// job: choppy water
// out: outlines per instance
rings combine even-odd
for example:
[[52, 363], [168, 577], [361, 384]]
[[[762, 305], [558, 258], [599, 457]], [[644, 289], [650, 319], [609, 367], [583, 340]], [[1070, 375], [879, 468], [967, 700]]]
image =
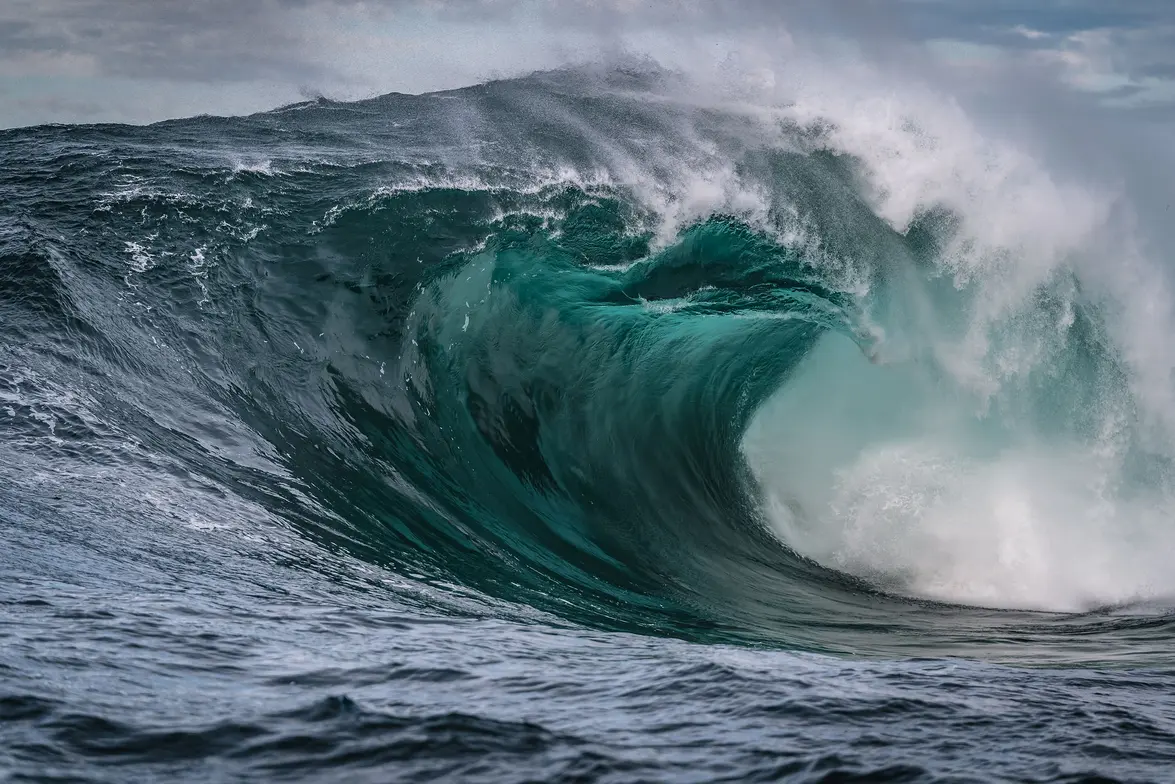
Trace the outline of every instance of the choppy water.
[[1175, 571], [1175, 406], [1156, 336], [1164, 333], [1165, 267], [1130, 244], [1100, 193], [1061, 182], [1030, 156], [959, 132], [958, 115], [870, 124], [870, 107], [706, 102], [684, 79], [653, 70], [567, 71], [420, 97], [394, 95], [355, 104], [312, 102], [242, 119], [197, 118], [147, 127], [44, 127], [0, 133], [0, 771], [10, 780], [943, 781], [1163, 781], [1175, 767]]

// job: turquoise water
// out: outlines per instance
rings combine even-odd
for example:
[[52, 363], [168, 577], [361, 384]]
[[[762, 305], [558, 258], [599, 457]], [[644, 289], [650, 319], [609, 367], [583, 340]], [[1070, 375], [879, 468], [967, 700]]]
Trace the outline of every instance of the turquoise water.
[[[316, 101], [242, 119], [196, 118], [147, 127], [53, 126], [0, 133], [0, 524], [6, 613], [0, 657], [0, 764], [14, 780], [218, 779], [721, 780], [1159, 780], [1171, 762], [1171, 467], [1162, 407], [1131, 312], [1084, 253], [1102, 239], [1041, 221], [1053, 214], [1097, 219], [1097, 201], [1023, 164], [1010, 178], [988, 157], [958, 198], [940, 183], [906, 208], [894, 173], [855, 140], [849, 118], [797, 118], [788, 106], [753, 112], [681, 99], [683, 84], [663, 72], [569, 71], [423, 96], [394, 95], [353, 104]], [[939, 159], [923, 133], [904, 168]]]

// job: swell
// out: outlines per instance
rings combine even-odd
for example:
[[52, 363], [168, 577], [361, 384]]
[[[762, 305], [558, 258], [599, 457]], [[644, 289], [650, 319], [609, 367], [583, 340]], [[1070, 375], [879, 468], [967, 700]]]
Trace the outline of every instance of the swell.
[[[918, 564], [869, 561], [876, 550], [806, 543], [829, 500], [805, 496], [808, 485], [833, 486], [852, 461], [822, 463], [818, 446], [851, 431], [844, 448], [865, 455], [877, 427], [836, 428], [846, 410], [870, 411], [874, 423], [911, 425], [936, 402], [963, 399], [931, 342], [966, 335], [983, 287], [959, 285], [942, 271], [962, 218], [948, 209], [928, 210], [898, 229], [871, 204], [859, 161], [832, 148], [824, 125], [761, 128], [741, 115], [643, 99], [648, 82], [620, 77], [549, 75], [435, 96], [395, 96], [348, 106], [319, 103], [237, 120], [206, 118], [147, 128], [44, 129], [5, 134], [5, 161], [58, 173], [50, 178], [5, 175], [3, 196], [52, 229], [5, 252], [4, 306], [37, 315], [5, 322], [6, 335], [60, 331], [65, 350], [6, 354], [6, 371], [21, 365], [9, 425], [39, 426], [82, 411], [94, 427], [72, 449], [108, 460], [155, 462], [260, 504], [318, 543], [380, 565], [408, 586], [425, 584], [527, 617], [662, 635], [851, 653], [988, 655], [996, 658], [1109, 657], [1123, 644], [1136, 651], [1169, 634], [1169, 620], [1104, 610], [1077, 616], [956, 606], [916, 592]], [[995, 415], [962, 429], [975, 462], [1001, 455], [1023, 422], [1052, 419], [1060, 441], [1097, 435], [1097, 412], [1075, 423], [1061, 409], [1092, 411], [1125, 377], [1095, 308], [1083, 301], [1047, 364]], [[1063, 271], [1036, 284], [1028, 317], [999, 321], [1009, 339], [1045, 333], [1068, 315]], [[773, 404], [787, 413], [774, 441], [792, 478], [815, 466], [828, 474], [799, 486], [750, 461], [746, 440]], [[879, 409], [819, 405], [844, 388], [871, 396], [890, 367], [908, 374]], [[1161, 476], [1163, 462], [1132, 442], [1132, 460]], [[787, 410], [789, 395], [815, 386], [816, 405]], [[1081, 636], [1072, 650], [1052, 643]], [[691, 166], [706, 176], [683, 182]]]

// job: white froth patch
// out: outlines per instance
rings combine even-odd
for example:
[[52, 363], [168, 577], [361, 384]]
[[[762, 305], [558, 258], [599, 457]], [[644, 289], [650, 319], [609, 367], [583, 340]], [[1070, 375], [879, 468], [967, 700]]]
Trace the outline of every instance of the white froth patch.
[[279, 175], [284, 173], [274, 169], [273, 163], [271, 159], [250, 160], [235, 158], [232, 161], [232, 174], [238, 174], [245, 173], [258, 174], [271, 177]]
[[951, 602], [995, 607], [1077, 612], [1108, 605], [1171, 597], [1169, 554], [1175, 551], [1175, 534], [1166, 523], [1175, 507], [1170, 498], [1117, 498], [1107, 465], [1085, 450], [1010, 451], [983, 461], [944, 456], [932, 442], [885, 444], [864, 451], [853, 464], [841, 470], [826, 524], [825, 563], [874, 580], [899, 592]]
[[[888, 315], [869, 319], [882, 367], [825, 345], [758, 416], [743, 445], [767, 495], [769, 518], [783, 541], [803, 555], [906, 595], [971, 605], [1069, 612], [1142, 601], [1168, 607], [1175, 598], [1175, 478], [1162, 471], [1140, 477], [1130, 460], [1175, 457], [1175, 287], [1165, 262], [1143, 243], [1122, 183], [1094, 183], [1079, 164], [1067, 173], [1049, 167], [1021, 140], [994, 137], [947, 94], [857, 63], [813, 66], [798, 58], [761, 83], [762, 114], [820, 130], [819, 145], [860, 161], [869, 205], [894, 231], [905, 232], [926, 210], [945, 209], [957, 220], [956, 232], [937, 260], [936, 273], [912, 275]], [[1030, 386], [1049, 383], [1050, 368], [1073, 350], [1077, 303], [1094, 309], [1106, 352], [1117, 360], [1124, 377], [1089, 377], [1093, 410], [1072, 413], [1101, 424], [1101, 433], [1039, 430], [1025, 396]], [[934, 274], [953, 284], [957, 298], [929, 286]], [[1074, 383], [1074, 376], [1057, 377], [1051, 383]]]
[[1126, 411], [1106, 404], [1099, 431], [1084, 437], [1042, 433], [1013, 406], [977, 415], [974, 400], [924, 364], [906, 359], [874, 365], [847, 339], [829, 336], [814, 349], [784, 389], [760, 411], [747, 434], [743, 448], [766, 494], [768, 519], [784, 544], [826, 566], [863, 578], [893, 593], [977, 606], [1071, 612], [1143, 602], [1168, 603], [1175, 600], [1175, 573], [1169, 568], [1175, 549], [1175, 493], [1169, 482], [1133, 478], [1128, 459], [1134, 422]]
[[[995, 608], [1080, 612], [1108, 606], [1175, 601], [1175, 579], [1169, 566], [1175, 551], [1175, 498], [1159, 492], [1122, 493], [1111, 464], [1083, 446], [1011, 449], [984, 457], [959, 455], [959, 445], [925, 439], [879, 443], [862, 449], [851, 463], [833, 470], [831, 486], [823, 492], [797, 491], [760, 456], [755, 467], [768, 492], [768, 514], [781, 539], [800, 553], [831, 568], [861, 577], [893, 593], [954, 603]], [[802, 499], [818, 499], [809, 507]]]

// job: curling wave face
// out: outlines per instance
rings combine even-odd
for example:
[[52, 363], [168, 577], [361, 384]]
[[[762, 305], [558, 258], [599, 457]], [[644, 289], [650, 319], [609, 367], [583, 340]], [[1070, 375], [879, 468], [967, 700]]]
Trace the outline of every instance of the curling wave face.
[[[389, 568], [409, 582], [486, 595], [601, 628], [855, 654], [963, 654], [1015, 660], [1144, 658], [1173, 631], [1164, 613], [1175, 595], [1172, 472], [1175, 413], [1150, 336], [1165, 325], [1130, 307], [1138, 281], [1162, 291], [1163, 272], [1121, 244], [1106, 204], [1088, 191], [1058, 184], [1029, 157], [981, 140], [958, 113], [869, 124], [887, 107], [821, 105], [810, 95], [785, 104], [707, 103], [679, 77], [654, 70], [558, 72], [429, 96], [391, 96], [351, 105], [317, 101], [239, 120], [202, 118], [144, 128], [68, 128], [4, 133], [5, 168], [43, 172], [53, 193], [29, 197], [33, 181], [7, 176], [3, 257], [7, 332], [69, 351], [26, 352], [9, 387], [6, 436], [32, 440], [52, 419], [53, 449], [101, 450], [108, 460], [134, 462], [148, 448], [291, 521], [306, 536]], [[1135, 281], [1105, 272], [1104, 248], [1113, 241]]]

